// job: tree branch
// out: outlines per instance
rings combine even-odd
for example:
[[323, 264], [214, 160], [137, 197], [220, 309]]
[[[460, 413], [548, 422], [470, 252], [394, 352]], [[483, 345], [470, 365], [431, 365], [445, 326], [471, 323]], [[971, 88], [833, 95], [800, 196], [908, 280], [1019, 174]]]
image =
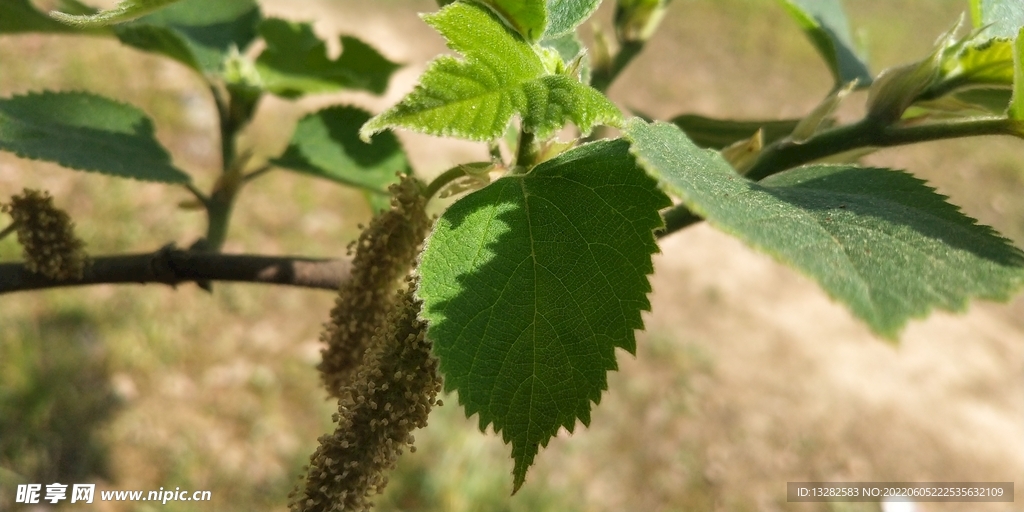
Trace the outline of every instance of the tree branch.
[[0, 294], [29, 290], [98, 284], [158, 283], [173, 286], [181, 283], [201, 281], [221, 281], [277, 284], [318, 289], [336, 290], [349, 275], [351, 262], [340, 259], [317, 259], [282, 256], [236, 255], [188, 251], [168, 246], [153, 253], [94, 257], [81, 280], [57, 281], [27, 271], [22, 263], [0, 263]]

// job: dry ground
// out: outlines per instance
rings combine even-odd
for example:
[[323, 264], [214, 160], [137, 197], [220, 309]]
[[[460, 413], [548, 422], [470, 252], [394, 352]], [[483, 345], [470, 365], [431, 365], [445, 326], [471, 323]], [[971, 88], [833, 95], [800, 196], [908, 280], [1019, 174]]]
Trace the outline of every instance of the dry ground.
[[[985, 506], [920, 506], [919, 510], [1024, 510], [1024, 298], [1005, 305], [975, 303], [966, 315], [937, 314], [909, 326], [897, 346], [878, 340], [807, 279], [701, 224], [663, 240], [657, 260], [651, 309], [636, 358], [625, 354], [590, 428], [555, 440], [541, 455], [522, 493], [509, 500], [511, 462], [497, 437], [479, 435], [450, 399], [418, 438], [421, 450], [404, 459], [381, 510], [724, 510], [878, 510], [877, 504], [804, 506], [785, 503], [785, 482], [799, 480], [1013, 480], [1017, 489], [1016, 503]], [[278, 510], [316, 436], [330, 428], [331, 404], [324, 401], [315, 377], [318, 332], [333, 299], [326, 293], [224, 284], [211, 296], [188, 286], [175, 291], [154, 287], [112, 287], [0, 297], [0, 382], [9, 389], [27, 389], [49, 370], [75, 367], [53, 353], [64, 350], [100, 360], [121, 406], [101, 433], [111, 450], [109, 489], [212, 489], [216, 503], [208, 507], [169, 505], [161, 510]], [[810, 109], [829, 87], [829, 78], [795, 27], [775, 6], [743, 1], [678, 0], [662, 31], [611, 92], [618, 103], [664, 118], [687, 111], [729, 117], [797, 116]], [[0, 39], [0, 95], [39, 89], [87, 89], [140, 105], [158, 120], [158, 133], [183, 168], [194, 170], [204, 186], [212, 181], [217, 159], [208, 97], [182, 68], [104, 41], [30, 36]], [[173, 240], [187, 246], [201, 230], [201, 215], [175, 208], [184, 192], [73, 172], [4, 155], [0, 155], [0, 197], [29, 186], [48, 188], [77, 220], [93, 252], [147, 251]], [[383, 100], [358, 93], [289, 103], [268, 100], [247, 139], [267, 155], [284, 146], [290, 124], [304, 111], [339, 100], [383, 109], [411, 87], [427, 60], [444, 44], [411, 13], [432, 8], [433, 2], [266, 1], [268, 11], [296, 19], [315, 19], [320, 34], [359, 34], [406, 64]], [[276, 172], [256, 182], [240, 201], [228, 251], [340, 255], [368, 214], [357, 193]], [[935, 144], [872, 155], [870, 163], [907, 168], [928, 179], [969, 213], [1024, 244], [1024, 174], [1020, 141], [985, 140]], [[875, 69], [924, 56], [932, 39], [954, 21], [966, 1], [849, 1], [855, 25], [863, 27]], [[480, 146], [402, 135], [418, 171], [428, 177], [455, 163], [484, 156]], [[0, 242], [0, 258], [16, 258], [17, 247]], [[152, 510], [106, 505], [93, 510]], [[11, 489], [0, 473], [0, 496]], [[860, 97], [845, 114], [857, 115]]]

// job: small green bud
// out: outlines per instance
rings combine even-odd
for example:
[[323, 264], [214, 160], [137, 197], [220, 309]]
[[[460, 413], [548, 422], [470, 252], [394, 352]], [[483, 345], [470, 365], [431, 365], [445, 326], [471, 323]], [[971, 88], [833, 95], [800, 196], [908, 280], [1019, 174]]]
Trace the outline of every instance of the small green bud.
[[890, 124], [900, 119], [907, 108], [939, 78], [939, 67], [936, 59], [930, 57], [921, 61], [901, 66], [890, 68], [882, 72], [873, 83], [869, 91], [867, 116], [872, 119], [882, 124]]
[[615, 15], [616, 34], [620, 43], [627, 43], [646, 42], [658, 27], [664, 16], [667, 4], [672, 0], [618, 0]]

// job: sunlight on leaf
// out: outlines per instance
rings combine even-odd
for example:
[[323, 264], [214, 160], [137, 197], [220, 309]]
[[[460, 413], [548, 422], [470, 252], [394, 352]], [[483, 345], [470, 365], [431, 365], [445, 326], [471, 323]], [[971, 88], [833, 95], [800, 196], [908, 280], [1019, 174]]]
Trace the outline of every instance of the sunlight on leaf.
[[1008, 113], [1011, 119], [1020, 120], [1024, 120], [1024, 27], [1022, 27], [1018, 34], [1014, 43], [1013, 56], [1014, 68], [1013, 89], [1013, 93]]
[[291, 22], [279, 19], [266, 19], [259, 29], [268, 46], [257, 58], [256, 67], [262, 79], [264, 88], [272, 93], [288, 98], [296, 98], [306, 94], [323, 93], [347, 89], [358, 89], [380, 94], [385, 91], [392, 75], [399, 65], [390, 61], [373, 48], [357, 38], [346, 36], [341, 37], [342, 55], [333, 61], [328, 57], [326, 44], [314, 33], [311, 24]]
[[538, 40], [544, 32], [548, 22], [545, 0], [476, 0], [489, 8], [505, 23], [531, 42]]
[[547, 0], [549, 21], [543, 36], [548, 39], [556, 38], [570, 34], [596, 11], [600, 4], [600, 0]]
[[190, 178], [171, 164], [169, 155], [155, 138], [152, 121], [141, 111], [136, 108], [101, 96], [80, 92], [45, 92], [0, 99], [0, 150], [10, 151], [24, 158], [51, 161], [70, 168], [142, 180], [172, 183], [186, 183]]
[[100, 11], [94, 14], [85, 15], [85, 14], [78, 15], [55, 11], [50, 12], [50, 16], [59, 21], [66, 24], [81, 27], [96, 27], [117, 24], [133, 20], [174, 3], [180, 0], [123, 0], [112, 9]]
[[370, 118], [370, 114], [358, 108], [345, 106], [333, 106], [305, 116], [298, 123], [288, 147], [282, 156], [271, 161], [275, 165], [302, 173], [324, 178], [347, 185], [359, 187], [380, 194], [385, 194], [389, 185], [397, 181], [396, 173], [404, 173], [408, 166], [405, 154], [393, 133], [377, 134], [369, 145], [358, 137], [358, 129]]
[[859, 57], [854, 49], [846, 15], [840, 0], [781, 0], [785, 8], [799, 24], [828, 65], [835, 79], [836, 88], [858, 79], [858, 87], [865, 87], [871, 84], [872, 76], [865, 62]]
[[184, 0], [169, 7], [131, 22], [115, 26], [113, 30], [121, 42], [144, 51], [161, 54], [176, 60], [202, 73], [223, 73], [227, 59], [234, 49], [244, 51], [257, 37], [257, 28], [263, 17], [255, 0], [236, 0], [212, 2], [208, 0]]
[[842, 165], [814, 165], [787, 171], [755, 183], [740, 176], [715, 152], [698, 148], [674, 125], [633, 120], [626, 126], [634, 155], [642, 166], [685, 205], [713, 225], [814, 279], [832, 298], [844, 304], [878, 334], [892, 340], [910, 319], [924, 316], [934, 309], [962, 312], [970, 299], [1005, 300], [1024, 285], [1024, 254], [990, 228], [977, 224], [920, 180], [902, 171]]
[[425, 20], [448, 40], [449, 47], [465, 56], [464, 62], [445, 55], [431, 63], [416, 88], [397, 105], [370, 120], [360, 132], [364, 138], [388, 128], [399, 127], [438, 136], [449, 136], [481, 141], [493, 140], [503, 135], [513, 115], [520, 114], [525, 130], [533, 132], [541, 139], [550, 137], [569, 120], [586, 134], [598, 123], [614, 124], [621, 120], [621, 113], [601, 93], [564, 74], [553, 74], [547, 69], [538, 49], [508, 28], [489, 11], [474, 4], [455, 2], [437, 13], [423, 16]]
[[615, 348], [635, 352], [634, 330], [643, 328], [641, 312], [649, 309], [651, 254], [658, 251], [652, 231], [662, 225], [658, 210], [671, 204], [628, 154], [628, 144], [620, 139], [581, 146], [537, 166], [529, 174], [504, 177], [456, 202], [440, 217], [421, 257], [419, 296], [424, 302], [424, 313], [448, 390], [456, 390], [467, 415], [479, 414], [481, 430], [491, 424], [513, 448], [515, 490], [519, 488], [540, 447], [545, 446], [561, 427], [573, 432], [577, 420], [588, 426], [592, 407], [607, 386], [607, 372], [616, 369]]
[[1018, 31], [1024, 24], [1024, 3], [1019, 0], [970, 0], [972, 23], [977, 28], [987, 27], [983, 33], [987, 36], [992, 37], [1012, 38], [1016, 36]]

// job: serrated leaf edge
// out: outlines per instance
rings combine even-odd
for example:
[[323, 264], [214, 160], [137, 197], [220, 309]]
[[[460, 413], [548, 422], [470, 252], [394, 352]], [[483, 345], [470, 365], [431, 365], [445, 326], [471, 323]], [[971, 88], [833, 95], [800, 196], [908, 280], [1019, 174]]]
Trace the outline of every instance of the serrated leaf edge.
[[[637, 162], [652, 178], [656, 179], [666, 193], [680, 198], [691, 211], [703, 218], [716, 229], [742, 241], [745, 245], [771, 257], [775, 261], [789, 268], [793, 269], [819, 286], [831, 300], [844, 306], [854, 316], [864, 323], [875, 333], [890, 341], [897, 341], [900, 332], [912, 320], [925, 318], [937, 309], [956, 313], [965, 311], [972, 299], [995, 300], [1005, 300], [1024, 287], [1024, 266], [1016, 283], [1002, 295], [977, 295], [961, 298], [955, 309], [948, 309], [935, 304], [920, 311], [907, 315], [900, 324], [890, 329], [876, 328], [869, 319], [862, 317], [843, 299], [824, 286], [819, 279], [788, 260], [782, 253], [748, 240], [740, 233], [713, 220], [707, 219], [707, 212], [687, 198], [686, 195], [660, 178], [660, 174], [652, 169], [653, 165], [644, 157], [634, 152], [631, 145], [630, 152], [635, 156]], [[1024, 263], [1024, 252], [990, 226], [983, 224], [964, 213], [960, 207], [947, 201], [948, 197], [939, 193], [925, 181], [904, 170], [876, 167], [863, 168], [899, 173], [911, 178], [935, 195], [970, 222], [970, 226], [979, 228], [987, 234], [1002, 242], [1019, 255]], [[814, 164], [815, 166], [849, 168], [848, 164]], [[701, 149], [713, 158], [721, 159], [717, 151]], [[872, 298], [871, 308], [876, 311], [880, 309]], [[674, 126], [668, 123], [658, 122], [648, 124]], [[626, 123], [628, 132], [628, 125], [637, 122], [635, 118]], [[859, 280], [858, 284], [866, 286], [864, 282]], [[723, 158], [722, 165], [729, 165]], [[760, 182], [750, 182], [756, 184]]]
[[25, 97], [38, 96], [53, 96], [69, 94], [79, 94], [102, 99], [116, 104], [138, 110], [143, 113], [145, 119], [154, 133], [153, 139], [156, 144], [168, 157], [168, 166], [182, 175], [184, 179], [177, 181], [152, 180], [143, 178], [112, 173], [103, 170], [68, 166], [60, 162], [30, 156], [14, 150], [0, 149], [0, 151], [8, 152], [24, 159], [50, 163], [69, 169], [86, 172], [91, 172], [122, 179], [128, 179], [148, 183], [186, 184], [192, 181], [191, 175], [175, 167], [172, 161], [172, 154], [155, 138], [155, 125], [149, 115], [139, 108], [129, 103], [88, 91], [75, 89], [66, 91], [53, 91], [49, 90], [35, 91], [29, 91], [7, 97], [0, 100], [6, 100]]
[[[653, 256], [662, 252], [657, 240], [656, 232], [664, 227], [664, 220], [659, 214], [657, 223], [650, 231], [650, 242], [648, 256], [648, 264], [644, 274], [644, 283], [643, 303], [638, 312], [638, 325], [632, 328], [630, 345], [636, 346], [636, 333], [647, 329], [641, 313], [651, 311], [652, 307], [650, 296], [653, 290], [650, 277], [654, 272]], [[449, 379], [445, 379], [444, 390], [449, 393], [455, 392], [459, 404], [463, 409], [467, 419], [477, 416], [480, 432], [486, 432], [487, 427], [491, 426], [496, 434], [500, 434], [505, 445], [512, 445], [513, 452], [517, 451], [506, 429], [496, 427], [493, 421], [486, 420], [481, 414], [483, 410], [464, 401]], [[532, 447], [521, 447], [533, 451], [532, 456], [525, 457], [531, 459], [539, 453], [539, 447], [546, 447], [557, 434], [558, 428], [565, 428], [567, 432], [573, 433], [578, 422], [589, 428], [590, 414], [595, 406], [599, 405], [602, 396], [608, 389], [606, 378], [604, 385], [595, 396], [588, 401], [588, 414], [582, 418], [574, 414], [570, 422], [560, 424], [553, 434]], [[424, 241], [422, 250], [418, 256], [414, 272], [419, 278], [422, 259], [433, 240], [437, 222]], [[513, 495], [519, 490], [525, 481], [525, 476], [532, 462], [522, 472], [521, 476], [514, 470]], [[635, 155], [627, 148], [634, 161], [634, 165], [644, 172], [660, 188], [661, 181], [651, 175], [641, 167]], [[414, 294], [417, 299], [426, 303], [420, 291], [423, 279], [416, 279], [417, 285]], [[424, 315], [427, 308], [423, 307], [418, 317], [427, 324], [429, 336], [432, 321]], [[444, 359], [439, 357], [440, 370], [443, 376], [447, 373], [448, 365]], [[610, 368], [605, 368], [605, 373], [618, 370], [617, 358]], [[597, 143], [607, 143], [607, 141], [593, 141], [578, 145], [575, 149]], [[614, 346], [633, 355], [636, 353], [624, 347]], [[518, 464], [513, 453], [514, 466]], [[513, 176], [508, 176], [501, 179], [517, 178]], [[449, 208], [459, 201], [455, 201]]]
[[[364, 124], [359, 133], [360, 138], [366, 142], [374, 135], [390, 128], [399, 128], [421, 134], [443, 137], [451, 137], [480, 142], [490, 141], [502, 136], [504, 132], [487, 136], [480, 136], [461, 130], [456, 126], [447, 126], [439, 131], [420, 126], [400, 125], [383, 120], [385, 116], [396, 111], [408, 97], [427, 90], [423, 85], [423, 78], [447, 62], [462, 66], [468, 63], [470, 59], [446, 42], [450, 49], [457, 52], [461, 57], [445, 55], [433, 59], [421, 75], [412, 91], [405, 95], [399, 103], [374, 116]], [[623, 125], [623, 117], [620, 112], [616, 116], [595, 115], [586, 126], [576, 125], [584, 136], [589, 135], [594, 127], [602, 124], [618, 128]], [[506, 26], [511, 36], [520, 38], [527, 42], [539, 60], [543, 61], [540, 43], [530, 43], [514, 29]], [[510, 85], [508, 89], [521, 88], [523, 85], [557, 75], [548, 73], [530, 80]], [[434, 13], [421, 13], [419, 17], [432, 26], [429, 19], [438, 16], [441, 11]], [[523, 114], [514, 112], [505, 127], [515, 118], [522, 120]], [[605, 98], [610, 106], [618, 110], [611, 101]], [[589, 85], [577, 81], [583, 87], [590, 89]], [[551, 134], [541, 133], [542, 138]], [[453, 2], [441, 10], [450, 8]], [[453, 102], [448, 105], [458, 104], [460, 102]], [[475, 2], [469, 1], [474, 5], [480, 5]], [[493, 94], [494, 90], [487, 93]], [[488, 7], [488, 11], [494, 13]]]
[[[312, 177], [316, 177], [371, 193], [386, 195], [390, 193], [386, 190], [370, 188], [362, 184], [341, 179], [337, 179], [322, 175], [315, 175], [295, 170], [290, 167], [282, 165], [278, 163], [283, 155], [292, 145], [290, 141], [281, 154], [268, 160], [269, 163], [283, 169]], [[372, 118], [374, 114], [359, 105], [344, 103], [329, 105], [314, 111], [303, 114], [296, 123], [296, 128], [301, 121], [325, 111], [337, 108], [350, 108], [357, 109], [368, 114]], [[301, 147], [296, 147], [303, 160], [312, 167], [319, 167], [309, 161], [309, 157]], [[403, 142], [399, 137], [394, 137], [401, 152], [408, 156], [407, 150]], [[370, 142], [363, 140], [364, 144]], [[407, 165], [409, 171], [413, 170]]]

